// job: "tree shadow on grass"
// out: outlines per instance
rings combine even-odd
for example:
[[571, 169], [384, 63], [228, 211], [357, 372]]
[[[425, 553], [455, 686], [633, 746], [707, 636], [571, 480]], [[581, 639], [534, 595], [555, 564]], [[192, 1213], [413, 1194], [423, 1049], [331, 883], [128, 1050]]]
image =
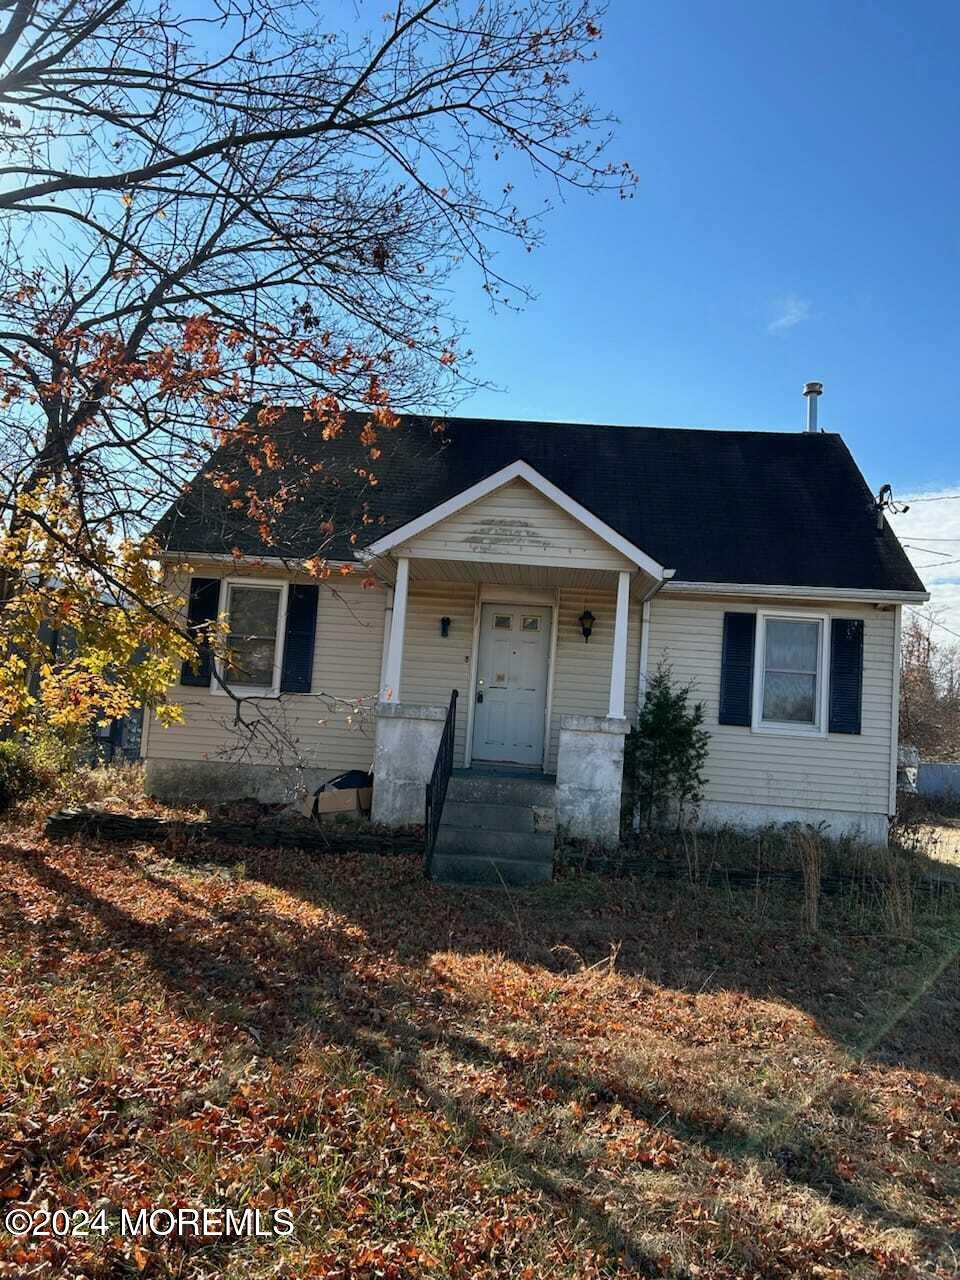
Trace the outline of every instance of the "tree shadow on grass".
[[[20, 920], [20, 933], [41, 935], [46, 946], [101, 951], [104, 942], [84, 926], [92, 919], [110, 944], [140, 955], [185, 1014], [249, 1032], [258, 1052], [286, 1064], [307, 1035], [334, 1044], [414, 1094], [468, 1135], [482, 1133], [487, 1146], [524, 1184], [547, 1195], [558, 1211], [584, 1224], [597, 1246], [612, 1246], [640, 1274], [660, 1274], [659, 1259], [604, 1205], [603, 1182], [575, 1142], [491, 1126], [489, 1114], [468, 1096], [441, 1086], [430, 1057], [439, 1051], [460, 1064], [494, 1069], [529, 1095], [548, 1079], [556, 1110], [585, 1098], [668, 1135], [698, 1156], [739, 1161], [752, 1157], [772, 1160], [784, 1177], [850, 1209], [873, 1226], [918, 1229], [936, 1246], [940, 1232], [910, 1216], [895, 1211], [839, 1175], [828, 1152], [808, 1150], [788, 1125], [752, 1132], [739, 1123], [707, 1121], [696, 1110], [665, 1099], [654, 1080], [641, 1086], [571, 1059], [550, 1067], [542, 1049], [531, 1056], [494, 1046], [463, 1030], [475, 1011], [465, 993], [423, 980], [424, 970], [437, 951], [501, 953], [526, 966], [557, 966], [555, 947], [573, 949], [589, 964], [620, 940], [617, 969], [679, 991], [704, 990], [703, 971], [721, 958], [717, 937], [705, 940], [701, 924], [677, 914], [656, 938], [649, 931], [657, 912], [634, 903], [581, 902], [556, 893], [488, 897], [453, 892], [423, 883], [412, 861], [351, 859], [318, 862], [287, 856], [250, 855], [245, 868], [251, 883], [277, 887], [324, 913], [316, 924], [285, 916], [256, 896], [249, 910], [234, 898], [219, 906], [134, 863], [124, 865], [134, 893], [138, 882], [172, 894], [182, 911], [147, 921], [35, 853], [0, 844], [0, 859], [16, 865], [71, 909], [39, 927]], [[793, 1004], [814, 985], [789, 972], [796, 953], [788, 948], [775, 971], [763, 970], [764, 949], [723, 970], [723, 983]], [[370, 960], [390, 958], [392, 977]]]
[[388, 872], [389, 910], [375, 896], [356, 893], [346, 878], [324, 876], [322, 860], [312, 868], [277, 857], [254, 855], [245, 865], [248, 874], [312, 902], [324, 902], [374, 932], [399, 917], [415, 918], [427, 900], [436, 927], [405, 932], [398, 923], [389, 942], [409, 964], [424, 964], [436, 950], [472, 951], [492, 948], [515, 960], [557, 968], [557, 952], [575, 954], [585, 967], [601, 962], [615, 950], [617, 972], [646, 979], [662, 987], [692, 994], [729, 990], [805, 1010], [829, 1038], [855, 1056], [960, 1081], [960, 895], [935, 904], [935, 914], [918, 917], [917, 936], [912, 940], [882, 934], [875, 917], [856, 924], [842, 917], [843, 907], [828, 901], [826, 925], [817, 937], [804, 935], [798, 901], [781, 896], [773, 914], [769, 889], [741, 892], [653, 880], [572, 880], [523, 891], [456, 890], [421, 883], [414, 867], [395, 883]]
[[[206, 1019], [230, 1033], [237, 1031], [237, 1003], [242, 1007], [242, 1029], [252, 1034], [251, 1051], [288, 1066], [304, 1034], [315, 1035], [354, 1055], [360, 1063], [384, 1073], [404, 1088], [419, 1092], [433, 1109], [461, 1126], [467, 1146], [473, 1132], [487, 1128], [467, 1107], [435, 1090], [415, 1069], [421, 1035], [413, 1025], [383, 1012], [410, 1002], [414, 990], [387, 982], [358, 986], [352, 965], [367, 952], [363, 944], [328, 921], [312, 931], [270, 912], [262, 912], [257, 927], [230, 908], [190, 936], [173, 929], [177, 916], [146, 922], [41, 858], [0, 843], [0, 863], [15, 864], [71, 909], [37, 925], [21, 919], [5, 931], [12, 942], [39, 941], [46, 952], [67, 948], [101, 956], [105, 942], [128, 956], [135, 952], [162, 981], [174, 1006], [187, 1017]], [[489, 1147], [531, 1188], [544, 1192], [564, 1214], [586, 1226], [597, 1247], [612, 1247], [639, 1274], [660, 1275], [660, 1265], [588, 1197], [576, 1193], [570, 1180], [560, 1180], [543, 1167], [534, 1167], [522, 1147], [488, 1134]], [[313, 1010], [309, 992], [323, 991], [324, 1012]], [[85, 926], [87, 918], [96, 922], [104, 936], [93, 936]], [[385, 1039], [407, 1050], [399, 1056], [384, 1048]], [[300, 997], [290, 987], [290, 976], [300, 981]]]

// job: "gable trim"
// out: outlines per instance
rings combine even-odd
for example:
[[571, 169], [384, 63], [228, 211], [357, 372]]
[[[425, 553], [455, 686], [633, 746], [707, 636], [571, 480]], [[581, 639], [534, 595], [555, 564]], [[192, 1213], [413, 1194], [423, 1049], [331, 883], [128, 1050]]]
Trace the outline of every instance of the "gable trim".
[[645, 552], [633, 544], [524, 461], [519, 459], [429, 510], [368, 546], [365, 553], [375, 557], [383, 555], [514, 480], [523, 480], [636, 566], [661, 581], [672, 577], [673, 571], [661, 565]]

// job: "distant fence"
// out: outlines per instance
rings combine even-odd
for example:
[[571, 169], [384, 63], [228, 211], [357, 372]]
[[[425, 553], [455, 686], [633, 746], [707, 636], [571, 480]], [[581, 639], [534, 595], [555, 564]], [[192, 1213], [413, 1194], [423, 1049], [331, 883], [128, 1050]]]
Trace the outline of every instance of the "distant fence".
[[921, 761], [917, 769], [916, 787], [919, 794], [929, 796], [947, 796], [960, 798], [960, 763], [934, 763]]

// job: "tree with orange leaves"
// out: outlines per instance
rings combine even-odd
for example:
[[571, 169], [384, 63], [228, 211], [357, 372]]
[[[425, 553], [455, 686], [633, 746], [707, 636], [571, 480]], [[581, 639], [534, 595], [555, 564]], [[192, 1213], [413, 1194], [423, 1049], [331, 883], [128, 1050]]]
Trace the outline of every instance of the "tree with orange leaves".
[[[607, 121], [595, 113], [574, 84], [578, 67], [593, 55], [601, 31], [589, 0], [394, 0], [393, 11], [329, 32], [314, 7], [290, 0], [115, 1], [98, 6], [14, 0], [3, 9], [0, 33], [0, 107], [6, 135], [0, 199], [4, 238], [0, 282], [0, 394], [5, 418], [0, 446], [0, 708], [19, 729], [51, 716], [107, 716], [139, 700], [164, 708], [171, 673], [195, 643], [165, 598], [146, 532], [219, 445], [230, 443], [268, 484], [244, 489], [228, 471], [218, 477], [240, 520], [255, 520], [266, 539], [275, 516], [296, 499], [303, 461], [276, 425], [286, 405], [300, 405], [323, 437], [344, 431], [360, 410], [364, 472], [376, 484], [382, 433], [396, 429], [403, 408], [443, 409], [470, 383], [469, 362], [444, 286], [454, 268], [471, 263], [492, 303], [506, 306], [524, 297], [499, 274], [493, 257], [497, 242], [539, 243], [542, 212], [531, 218], [513, 192], [521, 164], [554, 184], [631, 192], [630, 168], [606, 163]], [[74, 628], [78, 644], [60, 665], [42, 645], [42, 620]], [[322, 566], [329, 513], [317, 511], [313, 562]], [[131, 637], [144, 638], [156, 661], [131, 664]], [[41, 696], [25, 675], [42, 671]]]

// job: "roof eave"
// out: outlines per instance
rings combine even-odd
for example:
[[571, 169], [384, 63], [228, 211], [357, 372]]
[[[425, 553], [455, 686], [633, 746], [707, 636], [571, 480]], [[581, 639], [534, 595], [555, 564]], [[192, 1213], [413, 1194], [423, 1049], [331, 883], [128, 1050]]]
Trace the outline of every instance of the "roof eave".
[[769, 597], [803, 600], [822, 600], [879, 603], [921, 604], [930, 600], [930, 593], [924, 590], [916, 591], [882, 589], [743, 583], [688, 581], [674, 579], [665, 587], [665, 594], [722, 595]]

